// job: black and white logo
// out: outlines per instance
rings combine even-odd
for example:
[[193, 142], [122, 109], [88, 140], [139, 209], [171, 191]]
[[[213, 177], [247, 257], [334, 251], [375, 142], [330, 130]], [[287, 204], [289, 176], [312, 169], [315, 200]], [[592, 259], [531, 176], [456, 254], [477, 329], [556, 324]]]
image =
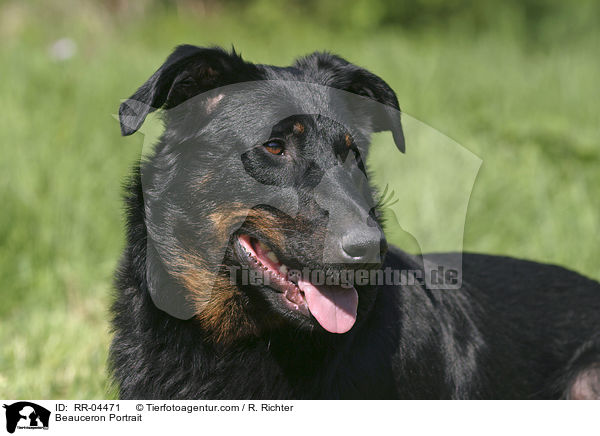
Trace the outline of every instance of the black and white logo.
[[43, 407], [31, 402], [22, 401], [8, 405], [4, 405], [6, 417], [6, 430], [10, 433], [14, 433], [16, 429], [48, 429], [49, 421], [51, 412]]

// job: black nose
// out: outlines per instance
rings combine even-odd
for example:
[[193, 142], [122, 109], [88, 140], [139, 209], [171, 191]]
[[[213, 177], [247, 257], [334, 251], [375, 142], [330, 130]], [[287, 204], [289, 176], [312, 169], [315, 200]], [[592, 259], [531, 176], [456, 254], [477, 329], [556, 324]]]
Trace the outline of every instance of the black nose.
[[341, 244], [344, 255], [349, 262], [372, 263], [377, 263], [381, 262], [381, 255], [383, 246], [385, 242], [380, 231], [374, 228], [361, 228], [348, 231], [342, 238]]

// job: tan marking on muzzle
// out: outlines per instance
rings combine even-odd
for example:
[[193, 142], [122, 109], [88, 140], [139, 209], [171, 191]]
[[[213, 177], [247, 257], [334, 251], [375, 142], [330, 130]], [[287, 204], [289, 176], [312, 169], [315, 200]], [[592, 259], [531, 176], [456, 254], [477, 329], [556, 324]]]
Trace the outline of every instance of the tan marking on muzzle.
[[213, 223], [216, 232], [220, 241], [224, 242], [228, 242], [232, 234], [246, 221], [252, 224], [263, 234], [269, 239], [263, 242], [274, 245], [281, 249], [284, 247], [284, 238], [279, 229], [281, 226], [276, 217], [265, 211], [245, 208], [238, 204], [234, 204], [232, 207], [222, 208], [210, 214], [209, 218]]
[[228, 278], [211, 271], [207, 268], [205, 260], [199, 256], [190, 253], [186, 253], [179, 256], [178, 267], [173, 269], [176, 276], [189, 293], [188, 298], [190, 302], [196, 309], [196, 319], [212, 341], [221, 344], [228, 344], [240, 339], [256, 336], [258, 331], [255, 323], [246, 312], [243, 302], [244, 297], [238, 288]]
[[[258, 335], [258, 328], [256, 323], [247, 312], [245, 302], [247, 298], [229, 278], [213, 271], [201, 255], [188, 252], [183, 249], [173, 251], [171, 258], [175, 260], [170, 263], [170, 270], [189, 293], [189, 300], [194, 306], [196, 310], [195, 318], [215, 343], [226, 344], [241, 339]], [[266, 236], [269, 244], [282, 247], [284, 239], [278, 229], [279, 225], [276, 218], [266, 211], [243, 208], [240, 204], [233, 204], [226, 208], [222, 208], [210, 214], [209, 219], [213, 224], [215, 232], [211, 234], [212, 238], [216, 238], [215, 244], [228, 244], [232, 233], [246, 220], [250, 222]]]
[[240, 339], [257, 336], [258, 329], [255, 323], [246, 311], [245, 298], [237, 287], [226, 278], [221, 276], [216, 276], [211, 290], [200, 295], [196, 302], [197, 312], [196, 318], [215, 343], [228, 344]]

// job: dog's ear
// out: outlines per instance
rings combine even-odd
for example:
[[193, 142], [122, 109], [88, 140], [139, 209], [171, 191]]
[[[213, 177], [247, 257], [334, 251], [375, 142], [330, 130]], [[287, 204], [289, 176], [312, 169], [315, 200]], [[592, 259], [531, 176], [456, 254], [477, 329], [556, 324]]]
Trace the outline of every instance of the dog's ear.
[[350, 63], [341, 57], [323, 52], [316, 52], [296, 61], [295, 66], [302, 69], [315, 72], [315, 80], [319, 83], [369, 98], [383, 105], [377, 107], [372, 115], [373, 128], [374, 132], [383, 131], [391, 131], [396, 145], [401, 152], [405, 152], [405, 142], [400, 117], [400, 109], [396, 94], [384, 80], [367, 70]]
[[166, 109], [172, 108], [197, 95], [215, 88], [243, 81], [252, 80], [256, 75], [256, 69], [254, 65], [244, 62], [240, 56], [236, 54], [234, 49], [230, 54], [219, 48], [204, 48], [188, 45], [182, 45], [177, 47], [164, 63], [129, 99], [122, 103], [119, 109], [119, 116], [122, 136], [126, 136], [134, 133], [140, 128], [148, 114], [162, 107]]

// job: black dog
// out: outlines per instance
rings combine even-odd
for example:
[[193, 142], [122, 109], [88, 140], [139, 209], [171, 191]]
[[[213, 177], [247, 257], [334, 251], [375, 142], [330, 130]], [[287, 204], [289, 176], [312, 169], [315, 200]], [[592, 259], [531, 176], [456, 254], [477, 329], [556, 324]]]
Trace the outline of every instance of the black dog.
[[[324, 271], [328, 277], [339, 277], [341, 272], [396, 270], [423, 272], [424, 260], [387, 246], [382, 230], [380, 212], [367, 183], [364, 161], [371, 132], [390, 130], [399, 149], [405, 149], [396, 95], [382, 79], [336, 56], [317, 52], [286, 68], [252, 64], [222, 50], [180, 46], [120, 110], [122, 134], [130, 135], [140, 128], [148, 112], [163, 107], [166, 130], [151, 156], [136, 168], [127, 189], [128, 242], [117, 275], [118, 295], [113, 307], [115, 336], [111, 350], [112, 370], [122, 398], [227, 398], [366, 398], [600, 398], [600, 284], [562, 268], [503, 257], [463, 254], [462, 289], [437, 291], [418, 281], [405, 284], [318, 285], [290, 270]], [[262, 273], [264, 282], [248, 283], [230, 271]], [[452, 264], [456, 253], [431, 257]]]

